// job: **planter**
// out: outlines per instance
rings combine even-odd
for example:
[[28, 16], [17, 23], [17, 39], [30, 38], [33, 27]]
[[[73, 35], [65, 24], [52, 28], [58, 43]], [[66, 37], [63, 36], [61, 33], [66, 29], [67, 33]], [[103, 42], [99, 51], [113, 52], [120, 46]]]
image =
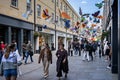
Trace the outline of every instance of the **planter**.
[[101, 40], [102, 40], [110, 34], [110, 31], [106, 31], [102, 33], [102, 35]]
[[35, 38], [39, 36], [40, 34], [40, 33], [36, 31], [35, 30], [34, 35]]

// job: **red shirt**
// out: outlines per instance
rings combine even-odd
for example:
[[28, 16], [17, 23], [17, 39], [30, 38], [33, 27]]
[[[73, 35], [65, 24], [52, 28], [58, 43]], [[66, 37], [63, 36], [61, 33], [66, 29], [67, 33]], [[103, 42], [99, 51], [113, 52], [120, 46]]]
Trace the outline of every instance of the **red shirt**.
[[4, 49], [5, 48], [5, 44], [0, 44], [0, 50]]

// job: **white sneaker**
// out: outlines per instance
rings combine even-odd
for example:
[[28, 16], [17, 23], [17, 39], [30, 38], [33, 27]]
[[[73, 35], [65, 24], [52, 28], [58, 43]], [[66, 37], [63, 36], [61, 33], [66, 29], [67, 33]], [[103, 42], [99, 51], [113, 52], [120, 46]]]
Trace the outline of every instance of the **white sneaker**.
[[50, 75], [45, 75], [44, 78], [46, 78]]
[[111, 67], [107, 66], [107, 69], [111, 69]]

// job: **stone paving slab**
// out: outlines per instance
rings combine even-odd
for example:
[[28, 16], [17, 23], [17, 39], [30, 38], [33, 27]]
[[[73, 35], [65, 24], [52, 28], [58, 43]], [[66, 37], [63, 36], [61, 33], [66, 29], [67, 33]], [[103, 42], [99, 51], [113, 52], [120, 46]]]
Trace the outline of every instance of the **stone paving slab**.
[[[60, 79], [62, 80], [118, 80], [117, 76], [118, 78], [118, 75], [116, 74], [112, 74], [111, 71], [106, 68], [106, 66], [109, 64], [103, 60], [105, 59], [103, 58], [96, 57], [94, 60], [95, 61], [89, 61], [91, 62], [86, 61], [82, 61], [82, 57], [80, 56], [81, 57], [77, 56], [72, 56], [74, 57], [69, 57], [69, 69], [68, 78], [66, 79], [64, 77]], [[37, 61], [38, 63], [38, 54], [34, 55], [34, 62], [30, 64], [24, 65], [23, 64], [20, 68], [23, 75], [22, 74], [19, 78], [18, 76], [18, 80], [44, 80], [43, 74], [43, 68], [42, 64], [38, 64]], [[46, 80], [52, 80], [57, 80], [56, 73], [56, 59], [55, 52], [53, 52], [53, 63], [54, 64], [50, 65], [49, 72], [49, 76]], [[4, 80], [3, 78], [1, 79], [0, 80]]]

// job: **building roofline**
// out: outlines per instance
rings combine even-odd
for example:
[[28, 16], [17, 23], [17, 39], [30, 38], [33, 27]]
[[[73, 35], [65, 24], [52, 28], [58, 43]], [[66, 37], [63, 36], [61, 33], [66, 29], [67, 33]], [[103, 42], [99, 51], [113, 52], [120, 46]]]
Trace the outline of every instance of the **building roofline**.
[[80, 18], [79, 14], [78, 14], [72, 6], [67, 0], [63, 0], [68, 6], [71, 10], [72, 8], [72, 12], [73, 12]]

